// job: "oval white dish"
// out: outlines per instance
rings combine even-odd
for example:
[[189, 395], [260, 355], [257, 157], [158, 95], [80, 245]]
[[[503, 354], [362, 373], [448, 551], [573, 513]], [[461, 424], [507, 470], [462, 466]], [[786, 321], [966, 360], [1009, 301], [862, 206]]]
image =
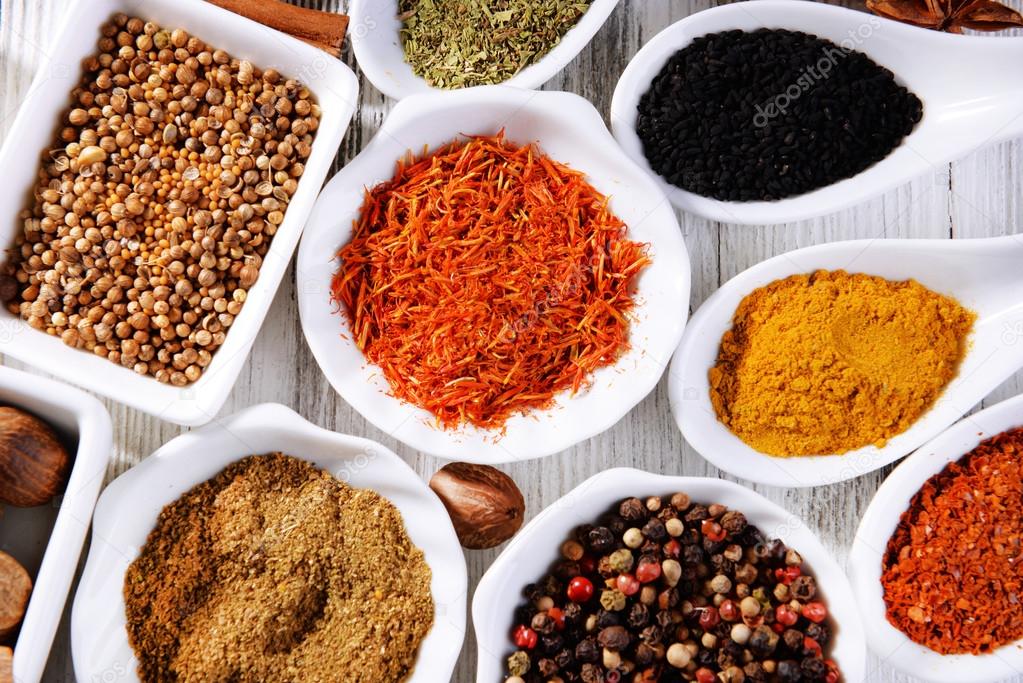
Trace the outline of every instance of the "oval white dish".
[[48, 58], [43, 62], [0, 151], [0, 169], [7, 180], [0, 187], [0, 245], [7, 249], [21, 225], [17, 217], [34, 182], [39, 154], [50, 145], [55, 126], [81, 76], [79, 66], [83, 58], [95, 52], [100, 26], [117, 12], [141, 16], [167, 27], [181, 27], [234, 56], [251, 60], [259, 68], [273, 68], [303, 81], [315, 95], [322, 110], [321, 122], [301, 181], [261, 267], [259, 279], [249, 291], [245, 306], [199, 381], [182, 388], [162, 383], [99, 357], [67, 346], [57, 337], [40, 333], [0, 306], [0, 323], [10, 331], [0, 339], [0, 352], [46, 371], [57, 373], [60, 378], [173, 423], [192, 426], [208, 422], [219, 411], [234, 384], [265, 317], [358, 101], [358, 84], [354, 74], [345, 64], [294, 38], [200, 0], [148, 0], [143, 4], [130, 0], [93, 0], [70, 4]]
[[950, 463], [959, 460], [981, 442], [1009, 429], [1023, 426], [1023, 396], [1016, 396], [963, 419], [920, 448], [898, 466], [877, 491], [861, 521], [850, 553], [850, 575], [860, 611], [867, 630], [870, 649], [881, 659], [908, 675], [937, 683], [990, 683], [1019, 676], [1023, 668], [1023, 640], [1007, 644], [988, 655], [942, 655], [912, 641], [887, 620], [881, 580], [882, 561], [888, 542], [912, 499], [925, 483]]
[[123, 586], [124, 574], [150, 533], [161, 510], [191, 488], [211, 478], [228, 465], [247, 455], [279, 451], [308, 461], [354, 487], [371, 489], [388, 499], [400, 510], [411, 541], [423, 551], [432, 572], [431, 590], [435, 604], [434, 625], [420, 647], [417, 665], [408, 683], [428, 683], [451, 676], [464, 639], [467, 578], [463, 552], [442, 503], [408, 465], [384, 446], [366, 439], [334, 433], [311, 424], [286, 407], [276, 404], [261, 404], [175, 438], [110, 484], [102, 495], [96, 509], [92, 544], [73, 607], [71, 628], [74, 669], [79, 680], [137, 681], [136, 660], [127, 638]]
[[[653, 181], [620, 152], [595, 109], [585, 100], [569, 93], [528, 91], [501, 86], [415, 96], [400, 101], [368, 146], [333, 178], [323, 190], [300, 247], [296, 273], [301, 320], [306, 339], [329, 382], [346, 401], [380, 429], [416, 449], [439, 457], [491, 464], [533, 458], [557, 452], [611, 427], [654, 388], [681, 336], [688, 310], [690, 279], [689, 260], [675, 214]], [[396, 162], [410, 150], [433, 148], [467, 134], [493, 135], [504, 127], [507, 139], [523, 144], [536, 141], [545, 154], [584, 173], [596, 189], [609, 196], [612, 210], [628, 225], [630, 239], [650, 244], [651, 264], [638, 279], [636, 309], [630, 332], [631, 349], [613, 366], [594, 372], [592, 387], [574, 396], [560, 394], [553, 408], [508, 419], [505, 434], [466, 427], [456, 431], [439, 429], [429, 413], [392, 397], [380, 370], [369, 364], [348, 333], [348, 322], [330, 300], [330, 282], [339, 265], [334, 256], [350, 240], [353, 222], [359, 215], [366, 188], [392, 178]]]
[[[400, 35], [402, 23], [398, 18], [398, 0], [352, 0], [349, 7], [350, 21], [349, 35], [358, 64], [374, 86], [383, 93], [395, 99], [401, 99], [410, 94], [447, 91], [430, 86], [424, 79], [417, 75], [405, 60]], [[541, 59], [522, 70], [502, 84], [529, 89], [537, 88], [552, 78], [580, 53], [603, 25], [620, 0], [594, 0], [576, 25], [564, 35], [559, 43]]]
[[[669, 378], [669, 395], [675, 419], [687, 441], [710, 463], [738, 477], [771, 486], [804, 487], [831, 484], [871, 472], [905, 456], [962, 416], [1023, 365], [1023, 344], [1016, 343], [1023, 335], [1023, 275], [1018, 266], [1023, 254], [1023, 238], [1009, 237], [965, 240], [857, 240], [825, 244], [788, 252], [753, 266], [725, 283], [695, 312], [672, 362]], [[781, 458], [769, 456], [752, 449], [718, 420], [710, 401], [708, 371], [715, 364], [723, 333], [731, 327], [733, 315], [741, 300], [755, 289], [794, 274], [808, 274], [820, 269], [865, 273], [898, 281], [912, 278], [936, 292], [953, 297], [978, 316], [957, 376], [951, 381], [935, 404], [906, 431], [891, 438], [883, 448], [870, 446], [838, 455]]]
[[[980, 147], [1023, 134], [1023, 120], [1017, 115], [1023, 106], [1023, 87], [990, 68], [990, 64], [1017, 63], [1023, 58], [1023, 38], [966, 36], [930, 31], [842, 7], [801, 0], [757, 0], [718, 6], [691, 15], [667, 28], [649, 41], [629, 63], [615, 90], [611, 108], [612, 130], [627, 154], [657, 179], [674, 206], [711, 220], [743, 224], [782, 223], [810, 218], [839, 210], [868, 199]], [[889, 156], [854, 177], [805, 194], [771, 202], [726, 202], [690, 193], [667, 182], [650, 168], [635, 130], [638, 102], [669, 58], [700, 35], [736, 29], [749, 31], [767, 27], [807, 32], [862, 53], [894, 72], [896, 79], [924, 101], [924, 118], [913, 132]]]
[[96, 501], [112, 451], [112, 428], [109, 415], [101, 403], [88, 394], [53, 380], [0, 366], [0, 405], [11, 406], [28, 411], [54, 428], [66, 443], [73, 460], [67, 484], [62, 494], [50, 505], [21, 509], [7, 506], [0, 521], [0, 548], [20, 561], [33, 577], [34, 587], [17, 640], [14, 644], [13, 677], [19, 683], [36, 683], [41, 680], [76, 572]]
[[866, 676], [866, 649], [864, 633], [848, 581], [841, 568], [801, 520], [756, 493], [737, 484], [720, 479], [662, 476], [625, 467], [605, 471], [590, 478], [536, 516], [512, 540], [480, 580], [472, 602], [472, 614], [479, 650], [476, 683], [488, 683], [502, 679], [506, 657], [515, 650], [509, 638], [515, 609], [520, 603], [522, 589], [529, 583], [540, 579], [559, 556], [558, 549], [574, 528], [582, 524], [591, 524], [620, 500], [632, 496], [663, 495], [682, 491], [703, 504], [719, 503], [741, 512], [768, 537], [780, 539], [800, 553], [817, 580], [836, 627], [830, 656], [838, 663], [845, 682], [858, 683]]

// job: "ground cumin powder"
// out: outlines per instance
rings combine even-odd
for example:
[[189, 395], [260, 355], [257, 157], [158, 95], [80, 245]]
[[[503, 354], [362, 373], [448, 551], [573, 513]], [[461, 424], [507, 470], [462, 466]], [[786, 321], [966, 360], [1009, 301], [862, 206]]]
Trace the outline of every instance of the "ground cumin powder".
[[243, 458], [164, 509], [140, 554], [127, 571], [124, 588], [129, 638], [139, 661], [139, 677], [144, 681], [275, 681], [333, 681], [386, 683], [404, 680], [411, 672], [420, 642], [432, 625], [434, 610], [430, 589], [431, 573], [422, 552], [409, 541], [399, 510], [375, 492], [354, 489], [302, 460], [279, 454]]
[[723, 335], [716, 365], [710, 370], [711, 400], [720, 420], [747, 444], [763, 453], [778, 456], [838, 454], [872, 444], [880, 446], [904, 430], [930, 408], [957, 371], [975, 315], [951, 298], [932, 292], [913, 280], [896, 282], [878, 277], [837, 271], [819, 271], [810, 275], [794, 275], [755, 290], [742, 301], [733, 317], [733, 328]]

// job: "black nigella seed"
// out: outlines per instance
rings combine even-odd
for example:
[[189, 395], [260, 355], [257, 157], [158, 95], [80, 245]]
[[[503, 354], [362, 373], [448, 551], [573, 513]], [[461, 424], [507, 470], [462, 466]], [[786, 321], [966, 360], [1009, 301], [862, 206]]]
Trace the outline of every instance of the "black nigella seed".
[[921, 120], [923, 107], [918, 97], [897, 83], [893, 74], [861, 53], [803, 32], [762, 29], [752, 32], [730, 31], [702, 36], [671, 57], [639, 102], [636, 129], [651, 167], [671, 183], [693, 193], [727, 201], [774, 200], [805, 193], [856, 175], [890, 154]]

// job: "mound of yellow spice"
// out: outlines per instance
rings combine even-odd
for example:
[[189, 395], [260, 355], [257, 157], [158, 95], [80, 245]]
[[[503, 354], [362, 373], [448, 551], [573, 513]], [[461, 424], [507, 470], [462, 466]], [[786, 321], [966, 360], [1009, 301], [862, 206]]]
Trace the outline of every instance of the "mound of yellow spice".
[[373, 491], [352, 488], [302, 460], [278, 453], [243, 458], [164, 509], [140, 554], [127, 571], [124, 586], [128, 634], [138, 660], [139, 678], [145, 682], [296, 682], [397, 683], [406, 679], [414, 666], [419, 645], [433, 624], [434, 607], [430, 589], [431, 572], [421, 551], [409, 540], [399, 509]]
[[930, 408], [956, 374], [976, 316], [953, 299], [931, 291], [914, 280], [897, 282], [874, 276], [836, 271], [819, 271], [810, 275], [794, 275], [755, 290], [742, 301], [733, 318], [733, 328], [724, 334], [715, 367], [710, 370], [711, 400], [720, 420], [747, 444], [763, 453], [781, 457], [838, 454], [870, 445], [883, 446], [890, 438], [902, 432]]

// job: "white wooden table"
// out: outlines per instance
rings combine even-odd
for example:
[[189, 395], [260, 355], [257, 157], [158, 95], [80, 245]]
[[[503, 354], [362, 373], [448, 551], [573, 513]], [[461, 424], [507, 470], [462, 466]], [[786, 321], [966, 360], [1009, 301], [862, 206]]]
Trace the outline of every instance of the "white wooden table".
[[[692, 311], [725, 280], [759, 261], [791, 249], [842, 239], [911, 237], [942, 238], [987, 237], [1014, 233], [1023, 221], [1023, 146], [1016, 140], [981, 151], [950, 165], [936, 167], [932, 173], [862, 206], [816, 220], [781, 226], [747, 227], [710, 222], [684, 214], [679, 217], [693, 264]], [[442, 464], [436, 459], [421, 455], [371, 426], [335, 394], [317, 367], [299, 327], [293, 277], [289, 274], [283, 283], [235, 389], [221, 412], [225, 415], [259, 402], [281, 402], [325, 428], [378, 440], [404, 457], [426, 479]], [[527, 519], [587, 477], [612, 466], [627, 465], [667, 474], [722, 476], [684, 442], [670, 415], [665, 381], [613, 429], [556, 456], [506, 467], [527, 496]], [[709, 0], [624, 0], [589, 46], [546, 88], [572, 91], [589, 99], [606, 115], [617, 78], [641, 45], [670, 23], [715, 4]], [[82, 0], [0, 0], [0, 140], [7, 130], [18, 105], [52, 39], [53, 28], [65, 7]], [[841, 562], [845, 559], [861, 515], [888, 469], [846, 483], [805, 491], [753, 487], [805, 520]], [[104, 401], [112, 414], [116, 449], [108, 477], [117, 475], [184, 430], [110, 401]], [[375, 132], [392, 104], [362, 78], [359, 109], [339, 152], [338, 165], [355, 155]], [[73, 681], [66, 611], [64, 623], [56, 639], [45, 681]], [[468, 683], [474, 680], [475, 642], [470, 631], [453, 681]], [[470, 591], [498, 551], [467, 552]], [[872, 657], [868, 681], [912, 681]], [[986, 402], [996, 402], [1021, 391], [1019, 375], [1002, 385]], [[338, 0], [304, 0], [301, 4], [340, 12], [347, 3]], [[991, 65], [995, 68], [1018, 70], [1022, 65]], [[346, 52], [345, 60], [354, 67], [354, 59]], [[139, 11], [144, 14], [145, 1], [139, 0]]]

